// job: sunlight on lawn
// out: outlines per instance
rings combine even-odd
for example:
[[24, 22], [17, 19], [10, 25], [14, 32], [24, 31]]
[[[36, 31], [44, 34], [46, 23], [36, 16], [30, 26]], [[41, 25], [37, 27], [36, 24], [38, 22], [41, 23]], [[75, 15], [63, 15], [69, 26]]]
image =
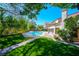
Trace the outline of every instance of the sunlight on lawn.
[[76, 46], [66, 45], [62, 43], [56, 42], [49, 38], [38, 38], [38, 39], [32, 42], [27, 44], [24, 46], [14, 49], [16, 50], [12, 50], [12, 51], [7, 53], [6, 55], [8, 56], [9, 55], [22, 56], [40, 56], [38, 55], [45, 56], [53, 56], [51, 55], [56, 56], [60, 56], [60, 55], [64, 56], [67, 55], [65, 56], [70, 55], [79, 55], [79, 48], [75, 47]]

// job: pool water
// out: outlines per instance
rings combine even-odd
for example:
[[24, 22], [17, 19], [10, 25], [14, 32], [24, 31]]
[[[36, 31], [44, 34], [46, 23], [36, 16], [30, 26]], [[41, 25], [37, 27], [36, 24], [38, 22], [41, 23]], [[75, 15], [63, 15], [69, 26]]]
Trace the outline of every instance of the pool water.
[[42, 32], [36, 31], [32, 31], [27, 33], [28, 34], [30, 34], [34, 36], [38, 36], [42, 34]]
[[30, 37], [37, 36], [41, 36], [43, 33], [43, 31], [29, 31], [31, 32], [23, 33], [24, 38], [25, 37], [32, 36]]

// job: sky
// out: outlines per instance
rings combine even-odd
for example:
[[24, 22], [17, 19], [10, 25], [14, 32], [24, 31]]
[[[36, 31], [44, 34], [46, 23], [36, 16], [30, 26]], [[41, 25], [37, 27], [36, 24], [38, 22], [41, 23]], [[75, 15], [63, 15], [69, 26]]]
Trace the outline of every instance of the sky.
[[[62, 17], [61, 16], [62, 9], [58, 7], [52, 6], [49, 5], [47, 9], [45, 9], [41, 10], [38, 16], [37, 15], [37, 19], [36, 23], [39, 25], [43, 25], [48, 22], [50, 23], [51, 22], [57, 19], [58, 18]], [[68, 15], [78, 12], [79, 12], [79, 10], [75, 9], [68, 9]]]

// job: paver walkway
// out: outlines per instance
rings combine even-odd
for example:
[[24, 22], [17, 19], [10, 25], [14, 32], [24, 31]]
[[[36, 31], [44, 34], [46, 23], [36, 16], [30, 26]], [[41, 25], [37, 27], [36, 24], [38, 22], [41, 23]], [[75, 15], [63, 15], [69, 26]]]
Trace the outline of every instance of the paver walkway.
[[39, 38], [37, 37], [32, 39], [30, 39], [28, 40], [20, 43], [18, 44], [13, 45], [9, 47], [5, 48], [1, 50], [0, 51], [0, 56], [1, 56], [10, 51], [17, 48], [18, 47], [19, 47], [26, 44], [31, 42], [35, 40], [36, 40], [36, 38]]

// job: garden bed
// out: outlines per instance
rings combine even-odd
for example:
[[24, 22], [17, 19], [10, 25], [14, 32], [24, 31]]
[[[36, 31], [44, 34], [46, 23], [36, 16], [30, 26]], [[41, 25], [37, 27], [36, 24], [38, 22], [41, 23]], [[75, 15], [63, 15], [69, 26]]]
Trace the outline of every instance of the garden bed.
[[38, 38], [38, 39], [32, 42], [27, 44], [24, 46], [22, 46], [11, 51], [6, 54], [6, 56], [74, 56], [72, 55], [76, 56], [74, 55], [78, 56], [77, 55], [79, 56], [79, 48], [75, 46], [69, 45], [68, 45], [51, 40], [53, 39], [47, 38]]

